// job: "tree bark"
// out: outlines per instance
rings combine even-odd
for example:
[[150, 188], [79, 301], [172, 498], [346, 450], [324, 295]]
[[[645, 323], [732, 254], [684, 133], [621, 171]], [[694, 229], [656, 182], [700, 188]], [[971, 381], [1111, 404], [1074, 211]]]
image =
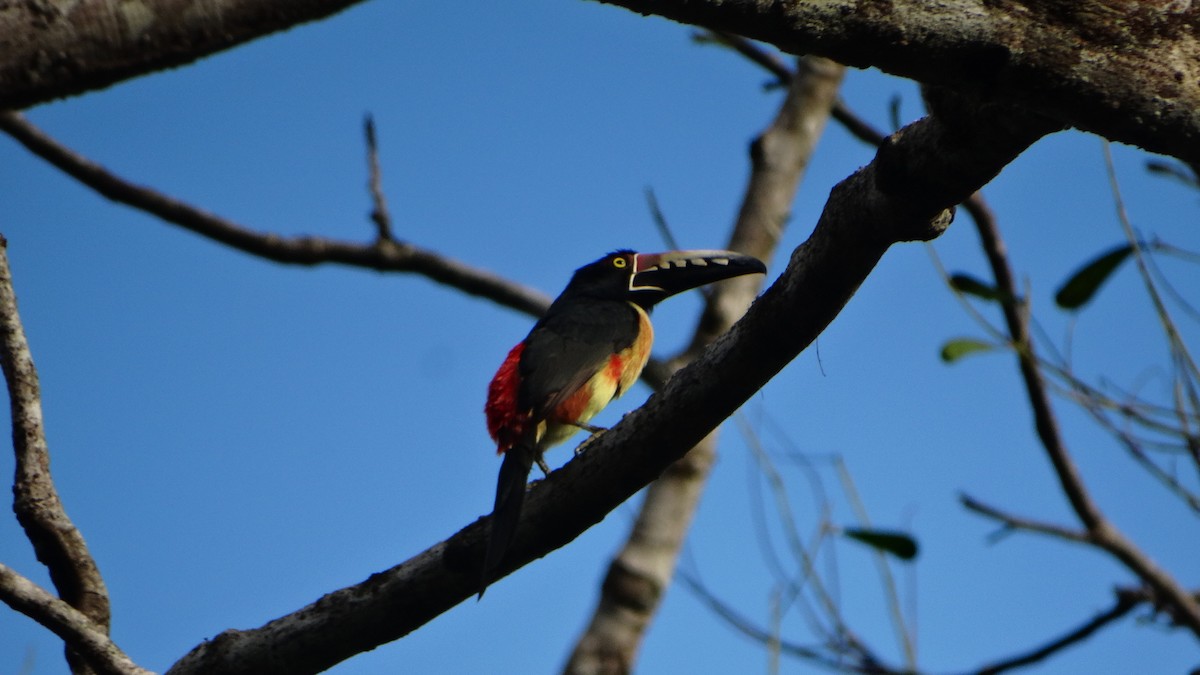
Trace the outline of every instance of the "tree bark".
[[265, 35], [329, 16], [362, 0], [149, 0], [30, 0], [23, 2], [0, 2], [0, 109], [17, 109], [106, 87], [132, 77], [185, 64]]
[[[13, 509], [40, 562], [46, 566], [52, 581], [63, 601], [80, 612], [98, 632], [107, 635], [110, 623], [110, 604], [106, 586], [82, 535], [66, 513], [51, 476], [49, 448], [46, 439], [39, 379], [20, 318], [7, 255], [7, 242], [0, 236], [0, 360], [9, 394], [16, 468], [13, 489], [14, 498]], [[68, 641], [68, 660], [74, 673], [82, 675], [92, 672], [87, 660], [71, 649], [72, 643]]]
[[[790, 2], [777, 0], [602, 0], [631, 10], [759, 39], [796, 54], [818, 54], [855, 67], [872, 67], [930, 84], [950, 85], [967, 94], [1002, 101], [1039, 112], [1068, 125], [1196, 164], [1200, 159], [1200, 6], [1179, 0], [965, 0], [934, 2], [927, 0]], [[124, 79], [189, 62], [264, 35], [336, 13], [360, 0], [214, 0], [199, 4], [184, 0], [81, 0], [34, 0], [0, 4], [0, 87], [0, 108], [21, 108], [107, 86]]]
[[791, 2], [786, 0], [600, 0], [643, 14], [650, 14], [764, 41], [793, 54], [818, 54], [852, 66], [871, 67], [925, 83], [952, 86], [965, 95], [998, 100], [1047, 115], [1061, 123], [1193, 163], [1200, 161], [1200, 4], [1175, 0], [924, 0]]

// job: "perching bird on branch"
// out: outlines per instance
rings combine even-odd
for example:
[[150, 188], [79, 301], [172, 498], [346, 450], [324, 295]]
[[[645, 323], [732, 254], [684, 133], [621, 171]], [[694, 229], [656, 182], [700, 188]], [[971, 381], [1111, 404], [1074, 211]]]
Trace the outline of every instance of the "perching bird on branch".
[[672, 295], [716, 281], [766, 270], [760, 260], [728, 251], [701, 250], [646, 254], [621, 249], [577, 270], [566, 287], [525, 339], [512, 348], [490, 384], [485, 408], [488, 430], [504, 458], [499, 474], [479, 595], [483, 594], [512, 543], [519, 520], [531, 466], [536, 462], [546, 474], [550, 471], [541, 457], [547, 448], [563, 442], [583, 428], [597, 434], [600, 430], [587, 422], [636, 381], [649, 357], [654, 334], [647, 314], [655, 304]]

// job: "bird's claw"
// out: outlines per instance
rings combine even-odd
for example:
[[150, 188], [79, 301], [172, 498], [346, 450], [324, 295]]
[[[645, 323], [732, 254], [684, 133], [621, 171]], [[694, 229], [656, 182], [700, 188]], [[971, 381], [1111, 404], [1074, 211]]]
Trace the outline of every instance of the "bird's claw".
[[583, 424], [578, 424], [579, 427], [590, 432], [589, 437], [576, 447], [574, 451], [576, 456], [581, 455], [587, 447], [591, 444], [601, 435], [607, 430], [606, 428]]

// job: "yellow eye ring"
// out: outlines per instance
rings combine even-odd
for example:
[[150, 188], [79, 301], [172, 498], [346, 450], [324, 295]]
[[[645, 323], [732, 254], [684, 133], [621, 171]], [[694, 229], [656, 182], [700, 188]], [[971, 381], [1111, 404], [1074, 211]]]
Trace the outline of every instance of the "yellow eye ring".
[[613, 259], [612, 263], [614, 267], [621, 269], [625, 268], [627, 265], [627, 261], [624, 257], [619, 257]]

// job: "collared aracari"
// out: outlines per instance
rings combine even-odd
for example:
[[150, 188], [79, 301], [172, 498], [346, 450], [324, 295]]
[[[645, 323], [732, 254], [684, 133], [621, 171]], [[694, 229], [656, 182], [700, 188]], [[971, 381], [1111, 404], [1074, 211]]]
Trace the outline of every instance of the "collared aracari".
[[488, 430], [504, 457], [499, 474], [479, 594], [481, 598], [513, 540], [522, 507], [528, 476], [535, 461], [548, 475], [542, 452], [584, 429], [597, 433], [601, 430], [588, 424], [589, 420], [636, 381], [649, 357], [654, 334], [647, 313], [666, 297], [712, 282], [751, 273], [765, 273], [765, 266], [757, 259], [727, 251], [701, 250], [646, 254], [621, 249], [577, 270], [568, 284], [523, 341], [512, 348], [490, 384], [485, 409]]

